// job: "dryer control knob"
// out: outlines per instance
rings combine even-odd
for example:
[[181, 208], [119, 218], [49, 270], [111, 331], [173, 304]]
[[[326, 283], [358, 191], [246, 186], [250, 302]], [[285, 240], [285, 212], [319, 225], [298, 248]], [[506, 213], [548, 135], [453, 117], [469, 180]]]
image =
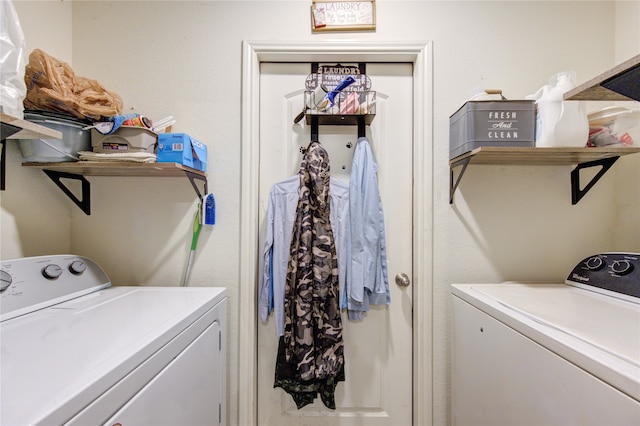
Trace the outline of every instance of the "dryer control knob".
[[605, 266], [605, 262], [601, 256], [594, 256], [590, 258], [585, 262], [586, 267], [590, 270], [596, 271], [601, 269]]
[[631, 264], [628, 260], [624, 259], [620, 260], [615, 260], [611, 265], [611, 270], [615, 273], [619, 275], [626, 275], [633, 271], [633, 264]]
[[75, 275], [81, 275], [86, 269], [86, 265], [83, 261], [76, 260], [70, 264], [68, 268], [71, 273]]
[[3, 292], [11, 285], [12, 281], [12, 277], [10, 274], [5, 271], [0, 271], [0, 293]]
[[48, 279], [57, 279], [63, 273], [62, 268], [60, 268], [60, 266], [53, 264], [49, 264], [43, 268], [42, 273], [43, 276]]

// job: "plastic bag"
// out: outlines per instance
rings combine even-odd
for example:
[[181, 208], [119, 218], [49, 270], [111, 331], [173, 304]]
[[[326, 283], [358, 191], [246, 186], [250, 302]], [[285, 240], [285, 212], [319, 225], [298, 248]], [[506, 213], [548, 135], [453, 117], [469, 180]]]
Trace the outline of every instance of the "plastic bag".
[[99, 121], [105, 118], [121, 114], [123, 106], [122, 98], [117, 94], [106, 89], [95, 80], [77, 76], [68, 64], [51, 56], [39, 49], [35, 49], [29, 56], [29, 61], [26, 67], [24, 79], [27, 86], [27, 92], [23, 107], [30, 109], [67, 113], [81, 119], [87, 119], [93, 121]]
[[25, 66], [26, 44], [21, 26], [18, 17], [11, 0], [2, 0], [0, 6], [0, 106], [3, 112], [14, 117], [23, 119], [23, 100], [26, 94], [26, 88], [24, 80]]

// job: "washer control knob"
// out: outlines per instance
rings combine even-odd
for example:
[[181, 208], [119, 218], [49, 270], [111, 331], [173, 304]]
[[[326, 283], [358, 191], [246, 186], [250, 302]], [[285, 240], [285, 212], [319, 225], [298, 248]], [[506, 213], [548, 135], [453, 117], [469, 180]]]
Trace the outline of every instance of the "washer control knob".
[[611, 266], [611, 270], [615, 273], [619, 275], [626, 275], [633, 271], [633, 265], [629, 260], [623, 259], [621, 260], [616, 260], [612, 262]]
[[11, 284], [12, 282], [12, 278], [10, 274], [3, 270], [4, 271], [0, 271], [0, 293], [4, 292]]
[[60, 268], [60, 266], [54, 264], [50, 264], [46, 266], [42, 269], [42, 274], [45, 278], [53, 280], [58, 278], [63, 273], [62, 268]]
[[71, 273], [75, 275], [81, 275], [86, 269], [86, 265], [83, 261], [76, 260], [69, 265], [68, 268]]
[[596, 271], [601, 269], [605, 266], [605, 262], [601, 256], [594, 256], [590, 258], [585, 262], [586, 267], [590, 270]]

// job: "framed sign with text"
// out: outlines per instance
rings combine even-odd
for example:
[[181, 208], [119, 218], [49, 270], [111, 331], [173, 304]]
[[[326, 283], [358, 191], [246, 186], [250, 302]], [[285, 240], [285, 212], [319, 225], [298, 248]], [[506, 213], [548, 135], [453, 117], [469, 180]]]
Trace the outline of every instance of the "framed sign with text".
[[332, 31], [358, 31], [375, 30], [376, 26], [375, 11], [375, 0], [347, 1], [349, 0], [313, 0], [311, 8], [311, 12], [312, 28], [313, 32]]

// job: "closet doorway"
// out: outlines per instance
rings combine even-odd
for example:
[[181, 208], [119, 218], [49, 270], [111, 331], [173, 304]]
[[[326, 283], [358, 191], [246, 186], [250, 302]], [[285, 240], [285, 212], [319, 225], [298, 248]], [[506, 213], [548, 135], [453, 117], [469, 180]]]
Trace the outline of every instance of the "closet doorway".
[[[242, 280], [252, 278], [252, 292], [242, 286], [240, 336], [239, 383], [240, 389], [239, 422], [250, 420], [242, 415], [244, 408], [254, 408], [255, 422], [262, 425], [407, 425], [431, 421], [431, 309], [430, 305], [431, 281], [431, 151], [430, 87], [424, 83], [430, 75], [423, 45], [412, 53], [394, 50], [393, 46], [375, 47], [384, 51], [386, 60], [367, 62], [367, 73], [377, 94], [376, 117], [366, 131], [379, 165], [378, 177], [385, 216], [389, 266], [388, 271], [392, 305], [373, 307], [362, 322], [344, 321], [345, 359], [346, 381], [339, 384], [336, 390], [336, 411], [326, 409], [319, 399], [313, 404], [298, 410], [289, 395], [273, 386], [277, 340], [273, 315], [264, 323], [244, 311], [243, 306], [255, 311], [262, 253], [264, 226], [269, 190], [273, 184], [296, 173], [302, 158], [300, 148], [306, 147], [310, 139], [310, 127], [303, 122], [294, 125], [294, 117], [302, 110], [305, 78], [312, 70], [309, 62], [255, 61], [253, 46], [245, 46], [245, 52], [257, 67], [257, 75], [244, 74], [244, 78], [256, 78], [245, 89], [254, 93], [242, 100], [253, 99], [258, 103], [256, 111], [243, 111], [244, 120], [254, 116], [252, 122], [258, 129], [243, 128], [243, 164], [256, 166], [243, 175], [243, 204], [255, 210], [251, 219], [243, 208], [243, 231], [248, 232], [252, 227], [258, 235], [243, 240], [243, 253], [254, 253], [251, 275], [245, 270]], [[320, 126], [319, 139], [330, 155], [332, 176], [348, 182], [357, 136], [357, 126]], [[345, 64], [362, 61], [362, 53], [338, 57], [335, 62]], [[252, 182], [249, 190], [257, 199], [257, 205], [247, 201], [244, 181], [251, 176]], [[397, 286], [394, 276], [405, 273], [411, 281], [410, 287]], [[250, 379], [255, 386], [255, 400], [246, 395], [243, 387]], [[253, 357], [242, 349], [254, 350], [255, 370], [242, 368]], [[244, 331], [254, 331], [256, 345], [251, 347], [251, 335], [244, 335]], [[331, 59], [325, 60], [319, 54], [318, 63], [332, 63]], [[251, 239], [255, 245], [252, 250], [245, 245]], [[254, 321], [253, 329], [248, 322], [251, 317]]]
[[[395, 274], [405, 273], [411, 278], [412, 260], [412, 63], [367, 64], [366, 71], [376, 92], [376, 116], [366, 132], [378, 163], [378, 178], [385, 219], [391, 299], [390, 306], [373, 306], [362, 321], [351, 322], [343, 314], [343, 335], [345, 346], [345, 382], [338, 384], [336, 391], [336, 411], [328, 411], [318, 397], [313, 405], [298, 410], [290, 396], [280, 389], [272, 389], [278, 340], [276, 336], [273, 316], [264, 324], [258, 324], [258, 424], [273, 425], [299, 425], [301, 415], [307, 424], [326, 424], [329, 416], [341, 417], [339, 424], [396, 425], [411, 425], [412, 381], [412, 287], [399, 287], [394, 281]], [[305, 148], [310, 140], [310, 127], [302, 121], [294, 125], [294, 119], [304, 106], [304, 81], [312, 69], [309, 63], [262, 63], [260, 69], [260, 206], [267, 206], [271, 185], [297, 173], [302, 159], [301, 148]], [[319, 140], [329, 154], [331, 176], [348, 184], [357, 137], [357, 126], [319, 126]], [[266, 212], [261, 208], [259, 221], [261, 228], [260, 248]], [[316, 417], [316, 422], [312, 423], [310, 417]]]

